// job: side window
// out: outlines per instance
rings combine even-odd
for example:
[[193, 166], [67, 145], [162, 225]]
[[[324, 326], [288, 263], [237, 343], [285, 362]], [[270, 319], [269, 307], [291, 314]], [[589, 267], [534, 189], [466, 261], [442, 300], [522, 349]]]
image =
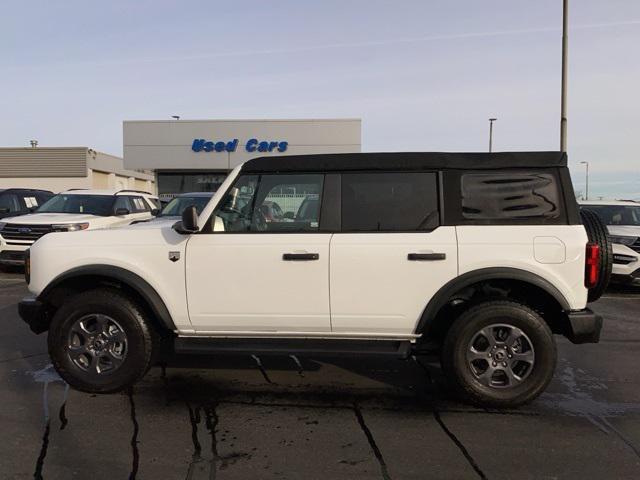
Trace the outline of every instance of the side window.
[[0, 196], [0, 214], [3, 214], [17, 212], [22, 210], [17, 195], [13, 194], [5, 194]]
[[319, 174], [301, 175], [249, 175], [241, 176], [216, 210], [213, 217], [213, 230], [231, 232], [290, 232], [317, 231], [319, 227], [320, 202], [325, 175]]
[[342, 208], [342, 232], [404, 231], [431, 231], [439, 225], [437, 180], [435, 173], [413, 172], [409, 173], [342, 173], [342, 189], [341, 194]]
[[142, 197], [130, 197], [130, 200], [133, 206], [133, 213], [140, 213], [150, 211], [150, 207], [149, 206], [144, 200]]
[[128, 196], [117, 196], [113, 207], [114, 212], [118, 209], [122, 208], [127, 209], [130, 213], [134, 212]]
[[226, 194], [214, 212], [212, 218], [212, 228], [214, 232], [245, 232], [250, 231], [252, 214], [254, 199], [257, 189], [259, 177], [255, 175], [245, 175], [239, 177], [232, 188]]
[[511, 173], [469, 173], [461, 175], [462, 218], [472, 220], [494, 220], [539, 219], [546, 220], [559, 218], [561, 210], [561, 199], [555, 178], [551, 173], [513, 172]]
[[319, 229], [321, 196], [323, 188], [324, 174], [303, 174], [301, 175], [263, 175], [260, 181], [253, 213], [251, 227], [251, 231], [282, 232], [316, 231]]

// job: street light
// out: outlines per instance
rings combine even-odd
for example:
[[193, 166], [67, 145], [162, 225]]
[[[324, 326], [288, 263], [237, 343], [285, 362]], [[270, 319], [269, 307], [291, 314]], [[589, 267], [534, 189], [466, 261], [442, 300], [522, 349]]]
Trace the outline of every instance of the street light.
[[497, 120], [497, 118], [489, 118], [490, 127], [489, 130], [489, 153], [493, 152], [492, 151], [492, 147], [493, 127], [493, 122]]
[[174, 120], [179, 120], [180, 118], [180, 116], [178, 115], [172, 115], [172, 118], [176, 119]]
[[589, 162], [587, 161], [581, 161], [580, 164], [584, 164], [586, 168], [586, 181], [585, 192], [585, 196], [584, 200], [588, 200], [589, 198]]

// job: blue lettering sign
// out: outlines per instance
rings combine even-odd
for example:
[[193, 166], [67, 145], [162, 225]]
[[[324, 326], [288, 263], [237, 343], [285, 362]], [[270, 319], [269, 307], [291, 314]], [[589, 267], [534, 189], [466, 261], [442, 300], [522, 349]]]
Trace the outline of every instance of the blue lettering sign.
[[255, 152], [258, 144], [258, 140], [254, 138], [251, 139], [246, 142], [246, 151], [252, 153], [250, 152]]
[[[239, 143], [237, 138], [226, 142], [224, 141], [210, 141], [203, 139], [194, 139], [191, 148], [195, 152], [227, 152], [231, 153], [236, 151]], [[264, 153], [276, 151], [279, 152], [285, 152], [288, 147], [288, 141], [261, 141], [256, 138], [252, 138], [246, 141], [245, 150], [250, 153], [257, 152]]]

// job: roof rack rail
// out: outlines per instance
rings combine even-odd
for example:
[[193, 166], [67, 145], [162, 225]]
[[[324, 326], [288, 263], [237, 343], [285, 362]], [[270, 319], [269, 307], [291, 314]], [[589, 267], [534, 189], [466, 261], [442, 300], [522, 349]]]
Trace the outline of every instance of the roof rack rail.
[[66, 191], [74, 191], [89, 190], [86, 188], [70, 188], [72, 189], [63, 190]]
[[131, 192], [136, 193], [140, 193], [150, 195], [154, 195], [150, 192], [141, 190], [129, 189], [123, 189], [118, 191], [115, 193]]

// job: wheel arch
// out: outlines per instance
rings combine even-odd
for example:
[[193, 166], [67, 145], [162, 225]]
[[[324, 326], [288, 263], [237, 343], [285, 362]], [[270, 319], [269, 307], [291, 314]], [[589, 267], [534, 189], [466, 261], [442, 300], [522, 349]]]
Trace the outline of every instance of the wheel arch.
[[[425, 308], [416, 326], [415, 333], [428, 337], [433, 333], [438, 322], [446, 322], [451, 323], [453, 319], [445, 319], [439, 318], [457, 294], [480, 285], [489, 285], [493, 282], [519, 286], [521, 290], [535, 291], [540, 293], [540, 297], [532, 302], [525, 302], [530, 306], [537, 301], [545, 301], [553, 305], [554, 313], [566, 312], [571, 309], [568, 301], [561, 291], [550, 282], [537, 274], [521, 269], [505, 267], [496, 267], [474, 270], [461, 275], [453, 279], [443, 286], [431, 299]], [[558, 323], [554, 329], [555, 333], [563, 333], [562, 318], [545, 318], [548, 324], [554, 322]]]
[[85, 291], [95, 286], [110, 286], [119, 288], [133, 295], [151, 315], [156, 327], [166, 331], [174, 331], [176, 328], [170, 313], [161, 297], [153, 287], [144, 279], [138, 275], [124, 268], [111, 265], [94, 264], [73, 268], [55, 277], [38, 296], [38, 300], [44, 304], [57, 308], [62, 301], [61, 297], [71, 292]]

